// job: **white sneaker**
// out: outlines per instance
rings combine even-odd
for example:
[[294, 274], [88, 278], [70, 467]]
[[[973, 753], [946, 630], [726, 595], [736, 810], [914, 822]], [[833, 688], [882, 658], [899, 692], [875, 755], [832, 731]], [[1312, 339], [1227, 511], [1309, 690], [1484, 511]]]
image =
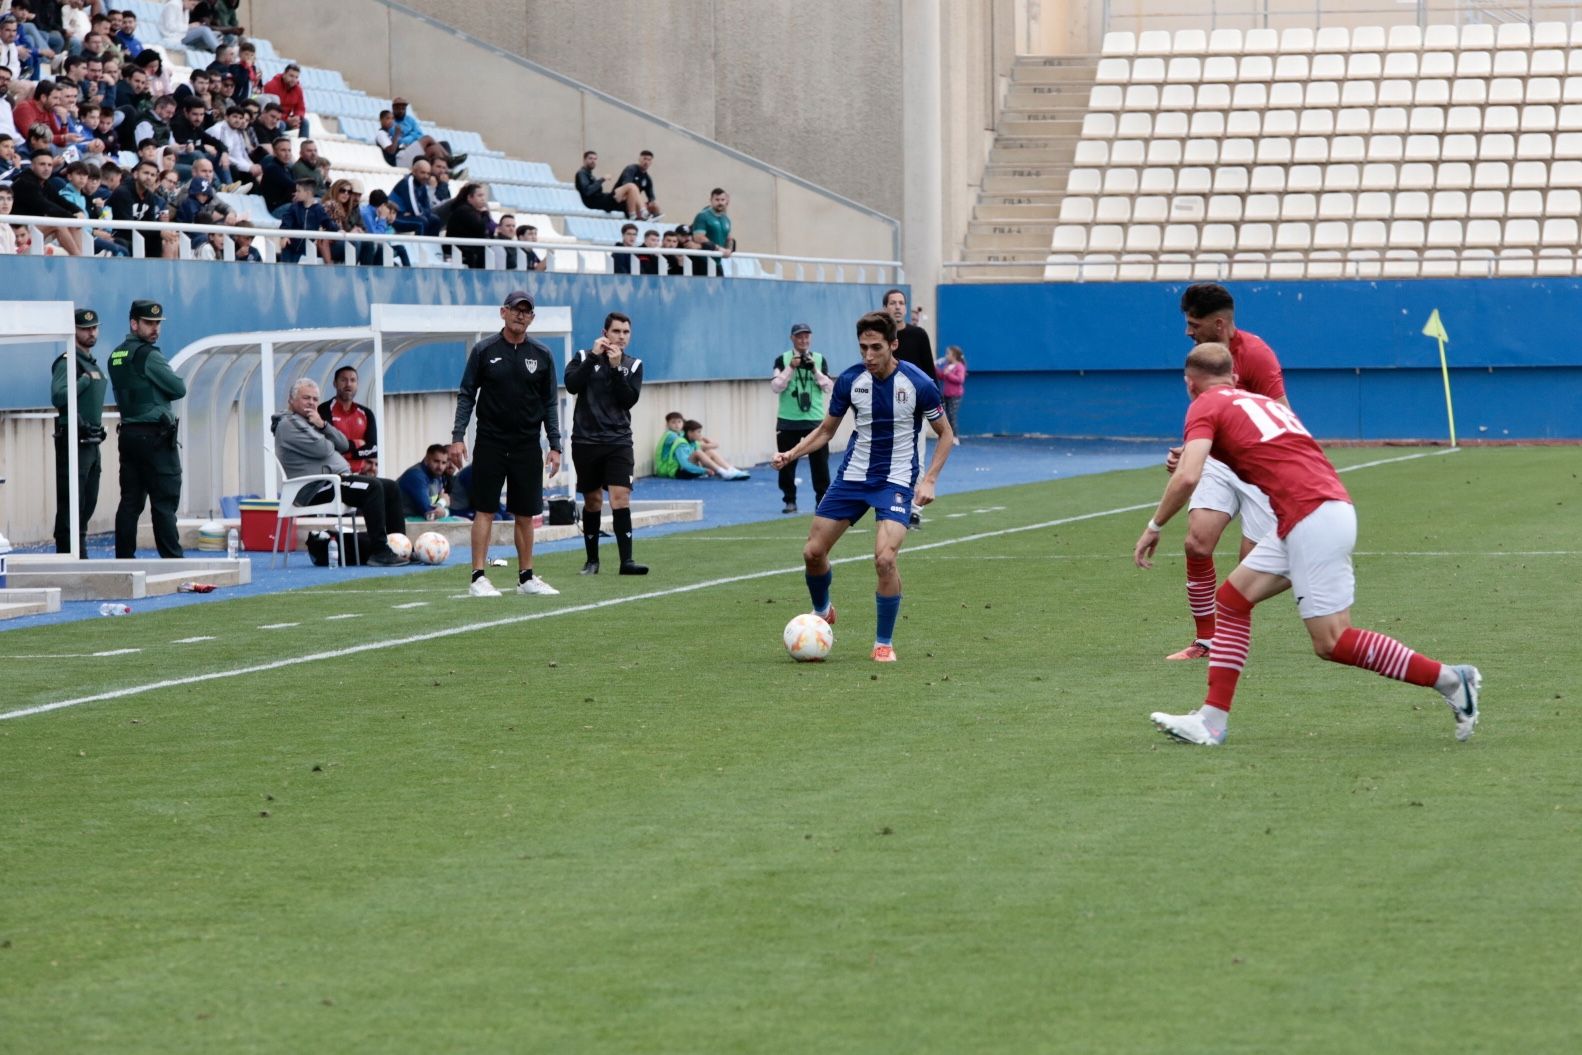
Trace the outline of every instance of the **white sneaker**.
[[1218, 746], [1224, 742], [1225, 732], [1216, 733], [1211, 730], [1199, 713], [1195, 712], [1184, 715], [1172, 715], [1161, 712], [1154, 712], [1150, 717], [1159, 730], [1172, 738], [1182, 742], [1205, 746]]
[[1459, 741], [1467, 741], [1473, 734], [1479, 719], [1478, 703], [1481, 686], [1481, 673], [1476, 667], [1468, 665], [1458, 665], [1450, 667], [1459, 677], [1459, 686], [1445, 698], [1456, 720], [1455, 738]]
[[472, 581], [469, 587], [469, 595], [475, 597], [497, 597], [502, 595], [485, 576]]
[[536, 576], [516, 585], [516, 593], [520, 595], [557, 595], [561, 592], [554, 588], [541, 578]]

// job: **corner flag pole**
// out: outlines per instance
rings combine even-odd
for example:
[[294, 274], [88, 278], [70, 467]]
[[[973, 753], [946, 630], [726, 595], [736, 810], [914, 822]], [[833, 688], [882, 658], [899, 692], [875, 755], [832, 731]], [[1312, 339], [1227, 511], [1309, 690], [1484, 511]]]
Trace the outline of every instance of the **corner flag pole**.
[[1449, 340], [1448, 334], [1441, 320], [1438, 310], [1434, 309], [1422, 331], [1423, 335], [1437, 338], [1449, 427], [1451, 447], [1458, 446], [1456, 432], [1448, 365], [1445, 347]]

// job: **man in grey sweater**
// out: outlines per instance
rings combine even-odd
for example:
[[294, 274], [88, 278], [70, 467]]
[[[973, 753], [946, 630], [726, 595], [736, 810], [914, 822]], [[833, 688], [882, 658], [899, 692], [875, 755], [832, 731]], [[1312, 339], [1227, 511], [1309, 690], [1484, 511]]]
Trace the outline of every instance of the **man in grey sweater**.
[[[274, 415], [271, 426], [275, 439], [275, 454], [289, 478], [329, 473], [341, 476], [340, 493], [343, 502], [359, 510], [368, 524], [372, 554], [366, 563], [378, 566], [400, 566], [409, 562], [392, 551], [387, 536], [405, 531], [405, 519], [399, 488], [394, 480], [352, 474], [343, 454], [351, 448], [346, 436], [318, 414], [319, 386], [305, 377], [296, 381], [290, 389], [287, 412]], [[316, 492], [305, 491], [296, 501], [300, 507], [330, 502], [332, 485], [327, 482]]]

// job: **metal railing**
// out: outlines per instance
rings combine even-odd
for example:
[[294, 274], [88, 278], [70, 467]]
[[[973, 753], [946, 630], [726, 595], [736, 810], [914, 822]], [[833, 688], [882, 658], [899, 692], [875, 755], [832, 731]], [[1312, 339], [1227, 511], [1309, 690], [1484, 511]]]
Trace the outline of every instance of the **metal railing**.
[[[1176, 252], [1057, 255], [1029, 261], [952, 261], [943, 265], [960, 282], [1020, 282], [1081, 283], [1126, 281], [1291, 280], [1445, 277], [1570, 277], [1582, 272], [1582, 246], [1468, 247], [1256, 251], [1215, 254], [1214, 258]], [[1038, 278], [1001, 274], [1012, 268], [1039, 270]]]
[[[115, 232], [180, 232], [178, 259], [199, 261], [188, 235], [225, 236], [218, 251], [224, 261], [236, 261], [236, 238], [248, 238], [264, 262], [325, 266], [316, 243], [353, 243], [345, 254], [346, 263], [331, 266], [391, 266], [396, 263], [395, 247], [406, 246], [410, 266], [465, 269], [456, 250], [475, 247], [484, 249], [484, 270], [506, 270], [507, 250], [531, 250], [547, 257], [548, 270], [557, 273], [609, 273], [609, 269], [588, 267], [587, 254], [605, 258], [620, 254], [714, 258], [726, 277], [738, 278], [864, 284], [899, 284], [905, 281], [901, 263], [895, 260], [840, 259], [736, 252], [728, 256], [719, 251], [574, 242], [531, 242], [405, 234], [372, 234], [364, 232], [333, 232], [150, 221], [111, 221], [0, 215], [0, 223], [26, 227], [30, 235], [29, 255], [46, 255], [45, 232], [58, 228], [103, 232], [102, 237], [113, 237]], [[279, 261], [286, 241], [305, 241], [300, 261]], [[144, 238], [132, 237], [121, 242], [134, 258], [146, 258]], [[377, 262], [364, 265], [358, 263], [358, 246], [372, 244], [378, 248]], [[446, 246], [452, 250], [452, 260], [443, 259]]]

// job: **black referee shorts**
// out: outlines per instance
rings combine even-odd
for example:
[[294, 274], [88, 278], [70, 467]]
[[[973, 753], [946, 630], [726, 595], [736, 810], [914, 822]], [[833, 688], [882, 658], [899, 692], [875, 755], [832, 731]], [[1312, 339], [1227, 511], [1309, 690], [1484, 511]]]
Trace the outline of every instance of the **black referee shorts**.
[[572, 441], [572, 457], [577, 479], [578, 493], [588, 494], [613, 486], [631, 488], [635, 469], [633, 447], [629, 444], [591, 444]]
[[542, 452], [536, 440], [518, 446], [480, 440], [474, 452], [471, 496], [472, 508], [481, 513], [493, 513], [498, 509], [502, 486], [507, 489], [506, 507], [513, 516], [536, 516], [542, 512], [543, 475]]

